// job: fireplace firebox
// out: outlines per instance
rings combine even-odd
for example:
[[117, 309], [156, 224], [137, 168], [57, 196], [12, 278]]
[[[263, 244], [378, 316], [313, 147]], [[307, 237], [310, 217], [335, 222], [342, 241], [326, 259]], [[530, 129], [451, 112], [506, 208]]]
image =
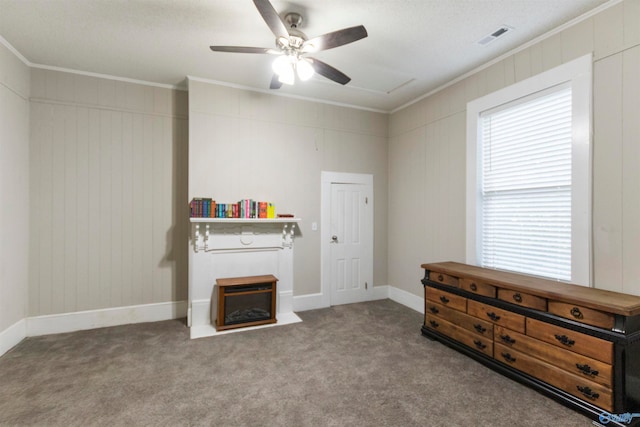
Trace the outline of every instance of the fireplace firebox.
[[211, 314], [217, 330], [222, 330], [266, 324], [276, 323], [276, 284], [278, 279], [272, 275], [226, 278], [217, 279], [213, 294], [212, 309], [215, 311]]

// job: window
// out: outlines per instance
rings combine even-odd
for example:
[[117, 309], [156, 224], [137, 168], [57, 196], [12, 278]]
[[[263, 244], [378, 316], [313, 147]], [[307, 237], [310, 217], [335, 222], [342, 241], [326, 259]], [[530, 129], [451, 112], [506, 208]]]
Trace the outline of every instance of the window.
[[590, 286], [591, 266], [590, 229], [591, 184], [590, 149], [591, 59], [589, 55], [468, 103], [467, 156], [467, 263], [524, 273]]

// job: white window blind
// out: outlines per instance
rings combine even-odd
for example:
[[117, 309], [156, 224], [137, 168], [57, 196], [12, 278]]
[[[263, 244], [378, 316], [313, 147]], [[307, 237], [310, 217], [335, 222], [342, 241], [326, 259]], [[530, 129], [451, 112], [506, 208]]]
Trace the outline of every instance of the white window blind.
[[479, 153], [480, 163], [480, 262], [482, 266], [521, 272], [567, 281], [571, 281], [572, 229], [571, 203], [572, 185], [572, 94], [569, 86], [504, 106], [499, 109], [483, 113], [480, 119], [481, 144]]

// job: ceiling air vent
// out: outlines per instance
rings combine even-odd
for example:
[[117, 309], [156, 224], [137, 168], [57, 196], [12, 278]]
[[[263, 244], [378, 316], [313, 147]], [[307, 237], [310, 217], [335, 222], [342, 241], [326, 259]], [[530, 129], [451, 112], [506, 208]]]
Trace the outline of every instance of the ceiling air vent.
[[503, 36], [507, 33], [513, 30], [514, 28], [509, 26], [503, 25], [491, 33], [487, 35], [477, 42], [480, 46], [485, 46], [496, 40], [498, 38]]

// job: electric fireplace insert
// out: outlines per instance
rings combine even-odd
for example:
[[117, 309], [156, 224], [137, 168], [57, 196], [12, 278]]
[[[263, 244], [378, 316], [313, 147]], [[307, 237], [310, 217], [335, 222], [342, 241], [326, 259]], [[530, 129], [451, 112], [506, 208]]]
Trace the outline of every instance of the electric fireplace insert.
[[271, 275], [224, 278], [217, 279], [214, 289], [212, 305], [212, 316], [217, 330], [223, 330], [235, 328], [253, 326], [272, 323], [276, 323], [276, 290], [277, 278]]

